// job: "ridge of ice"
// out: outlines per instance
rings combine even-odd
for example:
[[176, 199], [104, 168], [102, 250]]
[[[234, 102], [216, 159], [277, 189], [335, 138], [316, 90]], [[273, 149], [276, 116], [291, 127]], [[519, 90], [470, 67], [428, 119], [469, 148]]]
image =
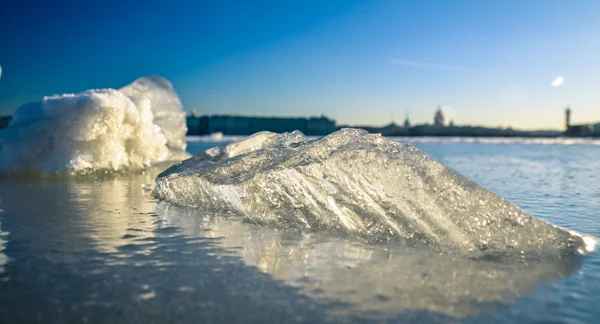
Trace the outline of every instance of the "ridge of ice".
[[41, 101], [27, 103], [17, 109], [8, 127], [0, 132], [0, 172], [10, 172], [33, 171], [51, 173], [79, 173], [102, 170], [112, 171], [138, 169], [148, 167], [153, 163], [170, 160], [179, 160], [190, 156], [185, 151], [185, 134], [186, 130], [185, 115], [181, 103], [170, 82], [160, 77], [153, 76], [140, 78], [120, 90], [110, 89], [88, 90], [77, 94], [65, 94], [44, 97]]
[[237, 143], [215, 148], [172, 166], [157, 177], [155, 191], [157, 197], [171, 203], [199, 208], [234, 212], [253, 222], [286, 227], [299, 227], [311, 230], [331, 229], [388, 239], [393, 237], [440, 247], [487, 254], [496, 252], [537, 253], [590, 252], [591, 245], [580, 236], [530, 216], [506, 200], [482, 188], [475, 183], [433, 159], [413, 146], [355, 129], [344, 129], [323, 138], [308, 140], [298, 132], [279, 134], [263, 132]]

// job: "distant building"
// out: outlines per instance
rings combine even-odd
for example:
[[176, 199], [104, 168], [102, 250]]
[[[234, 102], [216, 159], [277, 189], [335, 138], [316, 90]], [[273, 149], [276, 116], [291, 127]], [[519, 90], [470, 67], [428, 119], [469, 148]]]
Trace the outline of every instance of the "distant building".
[[581, 124], [569, 125], [568, 129], [564, 133], [565, 136], [574, 137], [600, 137], [600, 123], [584, 123], [586, 124]]
[[306, 122], [306, 129], [303, 133], [306, 135], [327, 135], [332, 133], [336, 131], [336, 125], [335, 120], [328, 119], [325, 115], [320, 117], [313, 117], [309, 118]]
[[444, 117], [440, 106], [438, 106], [434, 116], [434, 123], [432, 123], [436, 126], [444, 126]]
[[269, 131], [278, 133], [291, 132], [297, 130], [308, 136], [317, 136], [328, 135], [336, 130], [335, 121], [324, 116], [307, 118], [256, 117], [222, 115], [204, 116], [199, 117], [189, 116], [187, 119], [188, 135], [203, 135], [215, 133], [222, 133], [226, 135], [250, 135], [262, 131]]
[[600, 122], [598, 122], [575, 124], [576, 125], [571, 124], [571, 110], [569, 106], [565, 111], [565, 123], [566, 129], [564, 133], [565, 136], [574, 137], [600, 137]]
[[565, 136], [574, 137], [593, 137], [600, 136], [600, 132], [597, 132], [597, 127], [596, 126], [600, 124], [577, 124], [575, 125], [570, 125], [568, 129], [566, 130], [564, 134]]
[[411, 125], [410, 124], [409, 116], [407, 112], [405, 118], [404, 123], [404, 127], [405, 129], [409, 129]]
[[406, 134], [406, 128], [400, 126], [392, 122], [390, 124], [380, 128], [376, 131], [376, 133], [380, 133], [385, 136], [405, 136]]

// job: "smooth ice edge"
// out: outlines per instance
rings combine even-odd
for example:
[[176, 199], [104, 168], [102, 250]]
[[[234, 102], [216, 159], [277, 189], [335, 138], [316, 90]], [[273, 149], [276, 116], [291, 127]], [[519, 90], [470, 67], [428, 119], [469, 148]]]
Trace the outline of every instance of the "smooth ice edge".
[[[320, 139], [308, 140], [299, 132], [280, 134], [266, 132], [257, 134], [243, 141], [226, 146], [213, 148], [204, 153], [173, 166], [156, 178], [155, 196], [171, 203], [211, 210], [225, 210], [239, 213], [250, 221], [285, 227], [303, 227], [311, 230], [336, 229], [371, 236], [413, 240], [440, 247], [480, 253], [537, 253], [546, 254], [588, 252], [593, 248], [586, 238], [530, 216], [506, 200], [486, 190], [410, 145], [359, 130], [345, 129]], [[220, 191], [221, 186], [227, 186], [226, 193]]]
[[180, 101], [171, 84], [162, 77], [142, 77], [120, 90], [111, 89], [89, 90], [76, 94], [68, 94], [45, 97], [40, 101], [25, 104], [17, 109], [9, 126], [0, 132], [0, 172], [12, 172], [33, 171], [51, 173], [82, 173], [102, 170], [115, 171], [142, 169], [154, 163], [170, 160], [180, 160], [190, 156], [186, 152], [185, 134], [186, 130], [185, 115]]

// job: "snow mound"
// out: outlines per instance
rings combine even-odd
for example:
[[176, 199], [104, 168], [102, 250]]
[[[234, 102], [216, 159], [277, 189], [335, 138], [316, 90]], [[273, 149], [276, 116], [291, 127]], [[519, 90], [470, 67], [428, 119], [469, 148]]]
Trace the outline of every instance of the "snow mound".
[[173, 88], [172, 84], [164, 78], [155, 76], [140, 78], [128, 85], [118, 90], [129, 98], [135, 105], [143, 105], [145, 101], [149, 101], [151, 110], [153, 117], [153, 123], [160, 128], [167, 141], [167, 145], [170, 150], [178, 152], [185, 152], [186, 146], [185, 138], [187, 131], [186, 120], [186, 116], [179, 98]]
[[204, 153], [174, 165], [156, 178], [155, 196], [171, 203], [214, 211], [218, 210], [236, 213], [253, 222], [284, 227], [297, 227], [313, 230], [332, 229], [385, 239], [395, 238], [441, 248], [487, 254], [494, 253], [564, 253], [589, 252], [589, 246], [579, 234], [567, 231], [530, 216], [506, 200], [486, 190], [410, 145], [353, 129], [345, 129], [320, 139], [308, 140], [299, 132], [280, 134], [262, 132], [237, 143], [210, 149]]
[[21, 172], [28, 171], [52, 173], [83, 173], [104, 170], [112, 171], [133, 170], [148, 167], [153, 163], [170, 160], [179, 160], [189, 157], [185, 151], [185, 115], [178, 97], [168, 80], [158, 77], [144, 77], [120, 90], [110, 89], [90, 90], [77, 94], [68, 94], [45, 97], [40, 101], [28, 103], [17, 109], [9, 126], [0, 132], [0, 172]]

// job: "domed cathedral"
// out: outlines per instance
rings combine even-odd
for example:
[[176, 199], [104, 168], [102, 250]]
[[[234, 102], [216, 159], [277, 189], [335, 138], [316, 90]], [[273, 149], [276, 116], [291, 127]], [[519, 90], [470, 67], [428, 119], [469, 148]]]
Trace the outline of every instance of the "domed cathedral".
[[441, 106], [438, 106], [434, 116], [434, 120], [433, 125], [436, 126], [444, 126], [444, 116], [442, 112]]

